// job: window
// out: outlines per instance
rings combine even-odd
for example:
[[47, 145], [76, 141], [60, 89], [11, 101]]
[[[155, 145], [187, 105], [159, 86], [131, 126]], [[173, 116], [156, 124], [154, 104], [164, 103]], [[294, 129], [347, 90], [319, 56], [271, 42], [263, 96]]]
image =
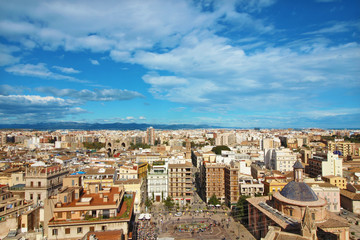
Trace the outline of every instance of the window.
[[33, 194], [30, 194], [30, 200], [33, 200]]
[[312, 220], [315, 220], [315, 213], [312, 213]]
[[67, 203], [67, 196], [64, 196], [64, 203]]
[[33, 187], [34, 183], [33, 185], [33, 181], [31, 181], [30, 186]]
[[52, 232], [53, 237], [54, 235], [58, 235], [58, 229], [53, 229]]
[[102, 226], [102, 231], [106, 231], [106, 226]]
[[73, 179], [72, 181], [72, 186], [76, 185], [75, 184], [75, 181]]
[[82, 227], [78, 227], [77, 229], [77, 233], [82, 233]]
[[41, 182], [38, 182], [38, 187], [41, 187]]
[[293, 210], [291, 208], [289, 211], [290, 216], [293, 216]]
[[90, 227], [89, 230], [90, 232], [94, 232], [95, 231], [95, 227]]
[[58, 218], [62, 218], [63, 214], [62, 212], [58, 212], [57, 215]]
[[38, 194], [37, 196], [37, 200], [40, 200], [41, 198], [41, 194]]
[[70, 234], [70, 228], [65, 228], [65, 234]]

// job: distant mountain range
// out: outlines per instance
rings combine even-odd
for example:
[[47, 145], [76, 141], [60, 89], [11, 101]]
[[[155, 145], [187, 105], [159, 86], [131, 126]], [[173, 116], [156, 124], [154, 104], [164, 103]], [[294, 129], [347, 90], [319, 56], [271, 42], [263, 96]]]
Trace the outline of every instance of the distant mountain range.
[[172, 130], [183, 129], [194, 129], [217, 128], [224, 128], [220, 127], [205, 125], [179, 124], [151, 124], [129, 123], [89, 123], [67, 122], [47, 122], [45, 123], [21, 124], [0, 124], [0, 129], [18, 129], [41, 130], [55, 130], [59, 129], [88, 130], [145, 130], [151, 126], [156, 129]]

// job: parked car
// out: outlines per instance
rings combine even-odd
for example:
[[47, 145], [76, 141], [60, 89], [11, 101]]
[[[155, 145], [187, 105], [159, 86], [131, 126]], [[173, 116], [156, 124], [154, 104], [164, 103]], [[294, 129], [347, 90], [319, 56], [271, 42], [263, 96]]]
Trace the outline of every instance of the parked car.
[[175, 214], [176, 217], [181, 217], [182, 216], [182, 212], [178, 212], [176, 213]]

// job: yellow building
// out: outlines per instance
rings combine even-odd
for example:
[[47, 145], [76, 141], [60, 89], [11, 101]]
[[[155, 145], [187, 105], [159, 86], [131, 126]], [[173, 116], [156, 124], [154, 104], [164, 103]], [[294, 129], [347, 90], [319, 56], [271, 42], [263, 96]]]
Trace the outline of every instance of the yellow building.
[[103, 187], [112, 187], [114, 183], [116, 172], [114, 168], [91, 168], [86, 170], [86, 172], [83, 176], [83, 182], [85, 191], [86, 190], [88, 190], [90, 186], [95, 184], [96, 185], [100, 184], [102, 188]]
[[144, 178], [146, 179], [148, 167], [148, 163], [139, 162], [137, 165], [138, 171], [138, 178]]
[[342, 142], [338, 141], [332, 142], [332, 141], [328, 143], [328, 148], [330, 152], [339, 151], [341, 152], [344, 157], [348, 156], [349, 155], [354, 155], [355, 153], [355, 143], [347, 142]]
[[115, 181], [114, 186], [118, 186], [123, 187], [126, 192], [129, 193], [135, 193], [134, 210], [135, 213], [140, 213], [142, 204], [145, 203], [146, 195], [147, 194], [146, 187], [146, 178], [143, 178], [139, 179], [131, 179]]
[[279, 192], [284, 188], [287, 183], [286, 180], [286, 178], [282, 177], [281, 178], [277, 177], [266, 177], [264, 183], [264, 195], [274, 194], [275, 192]]
[[330, 176], [323, 176], [322, 178], [324, 181], [329, 183], [335, 186], [340, 188], [341, 189], [346, 189], [347, 181], [345, 177], [336, 176], [332, 175], [328, 175]]

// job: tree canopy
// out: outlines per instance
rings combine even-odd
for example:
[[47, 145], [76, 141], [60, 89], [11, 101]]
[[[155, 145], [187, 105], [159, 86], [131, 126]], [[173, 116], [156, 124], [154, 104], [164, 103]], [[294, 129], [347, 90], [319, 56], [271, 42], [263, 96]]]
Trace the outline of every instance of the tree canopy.
[[249, 196], [241, 195], [236, 205], [233, 209], [232, 213], [234, 217], [235, 218], [245, 224], [248, 222], [248, 204], [246, 199], [250, 197]]
[[213, 152], [218, 155], [220, 155], [222, 150], [225, 150], [230, 151], [230, 148], [229, 147], [224, 145], [219, 145], [221, 146], [217, 146], [212, 148], [212, 152]]
[[143, 149], [150, 148], [151, 146], [147, 144], [143, 143], [138, 143], [136, 144], [130, 143], [130, 149], [132, 149], [132, 150], [141, 148]]
[[83, 146], [87, 149], [95, 149], [97, 150], [102, 148], [105, 147], [105, 143], [97, 142], [83, 142]]
[[215, 194], [213, 195], [212, 196], [209, 200], [208, 203], [214, 205], [214, 206], [218, 204], [220, 204], [220, 202], [216, 196]]
[[163, 201], [165, 206], [167, 210], [169, 210], [173, 208], [175, 204], [171, 197], [168, 197]]

